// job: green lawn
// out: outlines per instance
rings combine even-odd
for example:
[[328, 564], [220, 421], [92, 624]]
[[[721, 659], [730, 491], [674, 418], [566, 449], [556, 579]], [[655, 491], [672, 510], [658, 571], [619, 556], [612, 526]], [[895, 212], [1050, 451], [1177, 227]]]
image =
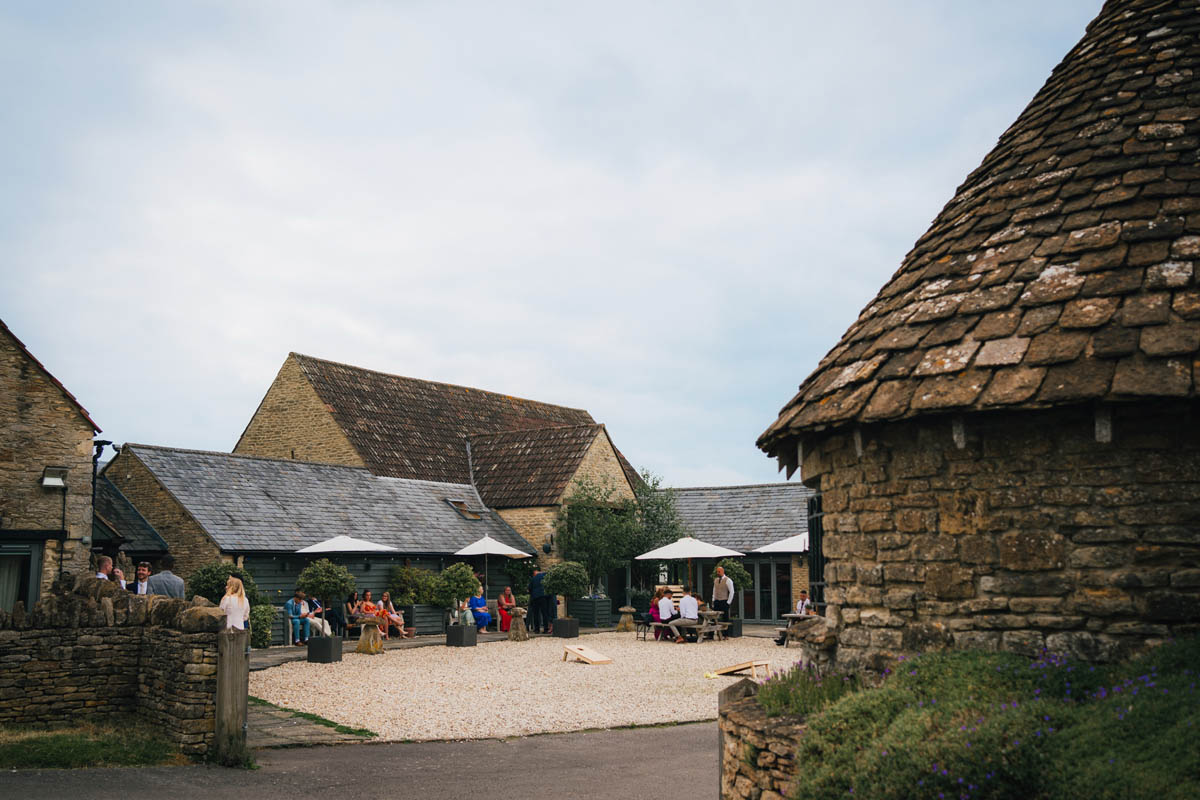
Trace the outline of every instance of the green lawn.
[[1152, 798], [1166, 800], [1200, 797], [1200, 742], [1197, 738], [1200, 700], [1195, 684], [1200, 663], [1200, 639], [1194, 637], [1167, 644], [1138, 659], [1120, 665], [1090, 666], [1047, 654], [1036, 661], [1014, 655], [965, 652], [930, 654], [902, 663], [880, 688], [863, 689], [830, 677], [820, 682], [804, 669], [770, 680], [759, 697], [769, 713], [807, 713], [809, 728], [799, 752], [798, 798], [1010, 798], [1024, 800], [1060, 798]]
[[76, 724], [60, 727], [0, 726], [0, 769], [64, 768], [138, 766], [191, 763], [181, 753], [152, 728], [133, 721], [104, 724]]

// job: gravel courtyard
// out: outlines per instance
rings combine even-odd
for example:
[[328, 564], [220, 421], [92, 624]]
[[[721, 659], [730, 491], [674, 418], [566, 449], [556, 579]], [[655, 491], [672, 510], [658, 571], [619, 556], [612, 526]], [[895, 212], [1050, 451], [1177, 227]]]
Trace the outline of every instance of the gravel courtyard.
[[[502, 641], [465, 648], [431, 647], [389, 651], [377, 656], [355, 655], [349, 642], [343, 662], [331, 664], [294, 662], [250, 674], [250, 694], [281, 706], [316, 714], [349, 726], [369, 728], [385, 740], [427, 740], [492, 738], [606, 727], [715, 719], [717, 715], [717, 692], [742, 676], [707, 679], [704, 673], [748, 660], [767, 659], [775, 671], [791, 665], [799, 656], [799, 650], [778, 648], [770, 639], [746, 637], [718, 642], [680, 645], [636, 640], [632, 632], [588, 635], [572, 641], [542, 636], [523, 643]], [[582, 644], [613, 659], [613, 664], [594, 665], [562, 660], [564, 644]]]

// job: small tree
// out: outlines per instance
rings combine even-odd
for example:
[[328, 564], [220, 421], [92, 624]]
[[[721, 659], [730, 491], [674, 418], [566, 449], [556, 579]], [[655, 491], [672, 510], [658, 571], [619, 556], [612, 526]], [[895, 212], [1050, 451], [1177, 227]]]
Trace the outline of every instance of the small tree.
[[576, 562], [564, 561], [552, 566], [547, 570], [543, 585], [546, 592], [551, 595], [561, 595], [568, 599], [582, 597], [589, 589], [589, 576], [584, 566]]
[[636, 522], [631, 539], [626, 544], [624, 556], [631, 564], [632, 582], [635, 587], [650, 588], [657, 582], [658, 564], [646, 561], [637, 561], [636, 556], [672, 542], [688, 535], [688, 529], [678, 513], [674, 490], [661, 488], [661, 477], [643, 469], [641, 473], [642, 481], [634, 485], [636, 515]]
[[528, 584], [538, 566], [537, 557], [520, 559], [509, 559], [505, 565], [504, 570], [512, 584], [514, 594], [523, 593], [528, 593]]
[[187, 578], [185, 596], [192, 597], [198, 595], [207, 599], [214, 604], [219, 604], [226, 591], [226, 586], [229, 576], [241, 578], [246, 598], [251, 606], [263, 605], [269, 602], [261, 593], [249, 571], [227, 562], [212, 562], [197, 569]]
[[329, 603], [329, 598], [339, 598], [354, 590], [356, 583], [354, 576], [343, 566], [335, 564], [326, 557], [311, 563], [301, 571], [297, 581], [297, 587], [306, 593], [317, 598], [321, 605], [320, 613], [323, 620]]
[[480, 584], [471, 566], [463, 562], [457, 562], [441, 572], [437, 577], [433, 593], [436, 604], [449, 609], [456, 611], [463, 600], [474, 594]]
[[392, 568], [389, 577], [388, 590], [395, 605], [399, 607], [413, 605], [417, 603], [425, 603], [433, 584], [436, 580], [436, 575], [429, 570], [408, 566], [397, 566]]
[[561, 551], [566, 558], [581, 565], [585, 571], [588, 583], [585, 592], [592, 593], [600, 587], [606, 575], [626, 561], [635, 523], [633, 502], [617, 497], [612, 487], [583, 479], [575, 484], [571, 494], [560, 509], [555, 523]]
[[[743, 592], [749, 590], [752, 584], [752, 579], [749, 573], [745, 569], [740, 561], [732, 558], [723, 558], [716, 566], [724, 569], [726, 575], [733, 581], [735, 592]], [[716, 567], [714, 567], [712, 574], [712, 578], [715, 583], [716, 577]]]

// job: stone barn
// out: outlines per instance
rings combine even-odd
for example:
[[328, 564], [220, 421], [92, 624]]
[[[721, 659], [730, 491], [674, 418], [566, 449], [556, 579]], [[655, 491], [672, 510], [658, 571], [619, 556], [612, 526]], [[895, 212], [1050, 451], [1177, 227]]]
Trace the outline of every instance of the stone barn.
[[894, 275], [799, 388], [757, 444], [819, 494], [809, 519], [815, 585], [837, 640], [839, 665], [879, 670], [898, 654], [956, 646], [1033, 653], [1045, 648], [1090, 660], [1110, 660], [1200, 626], [1200, 294], [1196, 274], [1200, 248], [1200, 7], [1196, 0], [1110, 0], [1034, 98], [917, 242]]

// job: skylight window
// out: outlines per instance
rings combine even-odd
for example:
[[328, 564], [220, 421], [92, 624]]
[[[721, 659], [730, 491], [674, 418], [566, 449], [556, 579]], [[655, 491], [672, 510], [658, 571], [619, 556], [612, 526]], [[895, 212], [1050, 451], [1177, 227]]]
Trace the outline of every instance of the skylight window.
[[457, 499], [445, 498], [446, 502], [452, 507], [464, 518], [470, 520], [478, 520], [482, 519], [482, 513], [478, 510], [470, 508], [466, 501]]

